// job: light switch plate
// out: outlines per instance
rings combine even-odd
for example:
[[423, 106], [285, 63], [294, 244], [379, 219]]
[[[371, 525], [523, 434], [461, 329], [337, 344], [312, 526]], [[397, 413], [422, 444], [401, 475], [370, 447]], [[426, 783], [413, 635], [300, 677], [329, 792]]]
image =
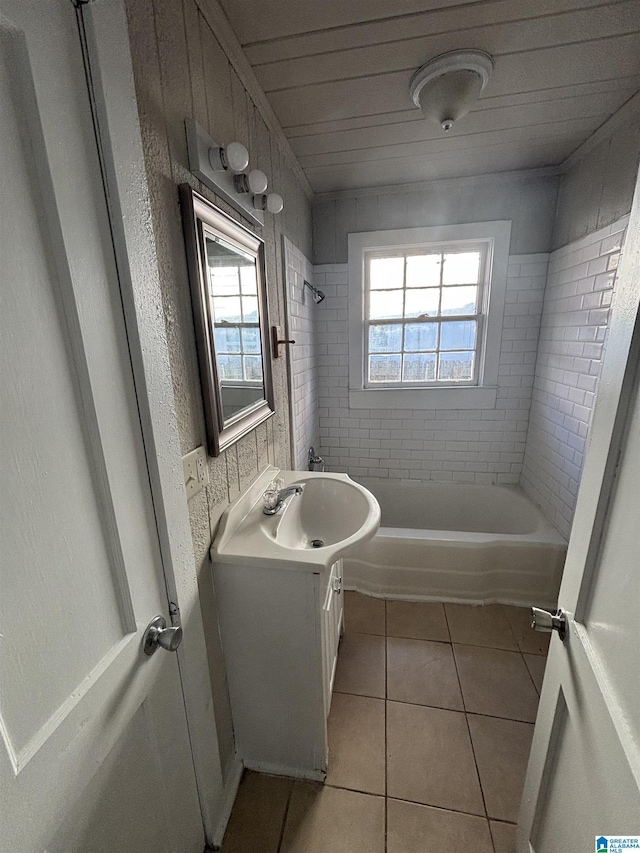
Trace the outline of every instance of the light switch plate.
[[209, 482], [209, 475], [205, 447], [201, 446], [182, 457], [183, 466], [184, 482], [187, 499], [188, 500], [200, 492]]

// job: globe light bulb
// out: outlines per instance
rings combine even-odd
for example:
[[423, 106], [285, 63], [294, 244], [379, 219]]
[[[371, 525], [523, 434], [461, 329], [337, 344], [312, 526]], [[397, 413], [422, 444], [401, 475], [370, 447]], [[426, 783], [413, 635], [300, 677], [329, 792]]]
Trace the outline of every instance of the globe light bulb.
[[230, 142], [224, 150], [223, 159], [227, 163], [227, 168], [236, 173], [241, 172], [247, 167], [249, 160], [249, 155], [247, 149], [242, 143], [236, 142]]
[[256, 169], [249, 172], [247, 178], [249, 189], [253, 194], [260, 194], [266, 191], [268, 184], [267, 176], [261, 171]]
[[281, 212], [283, 208], [284, 204], [283, 199], [278, 193], [269, 193], [266, 198], [266, 207], [269, 212], [273, 214], [277, 214]]

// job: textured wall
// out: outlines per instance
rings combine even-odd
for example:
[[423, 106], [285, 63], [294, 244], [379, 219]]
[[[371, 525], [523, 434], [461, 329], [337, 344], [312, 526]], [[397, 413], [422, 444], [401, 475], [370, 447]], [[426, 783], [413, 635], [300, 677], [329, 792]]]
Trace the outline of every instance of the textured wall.
[[288, 322], [287, 337], [296, 341], [295, 345], [288, 348], [290, 363], [290, 397], [292, 413], [292, 469], [297, 470], [308, 470], [308, 449], [318, 445], [318, 400], [317, 346], [315, 339], [315, 312], [317, 308], [313, 300], [311, 291], [303, 284], [305, 280], [313, 282], [313, 268], [309, 260], [285, 237], [284, 242], [284, 259], [288, 307]]
[[556, 249], [612, 224], [630, 212], [640, 153], [640, 96], [635, 96], [632, 110], [625, 111], [628, 121], [576, 160], [561, 178], [553, 236], [552, 248]]
[[525, 447], [548, 254], [510, 255], [509, 262], [496, 406], [492, 409], [434, 410], [349, 409], [348, 265], [315, 266], [314, 283], [327, 293], [327, 300], [317, 307], [316, 339], [318, 350], [320, 441], [322, 453], [330, 470], [364, 476], [442, 480], [485, 483], [517, 483], [520, 477]]
[[[128, 0], [129, 29], [151, 204], [182, 451], [183, 455], [206, 441], [177, 184], [187, 182], [233, 216], [238, 216], [228, 205], [208, 191], [188, 172], [184, 119], [193, 116], [222, 145], [236, 138], [248, 146], [252, 166], [264, 170], [272, 187], [283, 195], [286, 208], [278, 218], [268, 215], [265, 227], [259, 230], [266, 242], [266, 260], [270, 321], [284, 325], [284, 291], [282, 271], [282, 233], [286, 235], [309, 256], [311, 252], [311, 210], [304, 188], [298, 183], [290, 156], [282, 149], [249, 96], [210, 25], [214, 17], [207, 13], [207, 3], [194, 0]], [[233, 735], [225, 672], [217, 625], [215, 602], [207, 550], [221, 513], [267, 462], [288, 467], [290, 452], [286, 364], [284, 359], [274, 363], [276, 415], [217, 458], [209, 460], [211, 485], [188, 503], [199, 579], [200, 598], [207, 639], [221, 758], [226, 772], [233, 757]]]
[[497, 220], [512, 220], [510, 254], [530, 254], [550, 251], [558, 182], [557, 177], [529, 177], [522, 173], [431, 182], [412, 189], [354, 191], [353, 195], [341, 195], [333, 199], [318, 199], [313, 205], [313, 224], [314, 264], [347, 263], [347, 233]]
[[538, 349], [533, 396], [521, 486], [541, 507], [558, 529], [567, 537], [570, 533], [599, 378], [604, 344], [608, 329], [615, 276], [628, 217], [553, 252], [550, 258]]

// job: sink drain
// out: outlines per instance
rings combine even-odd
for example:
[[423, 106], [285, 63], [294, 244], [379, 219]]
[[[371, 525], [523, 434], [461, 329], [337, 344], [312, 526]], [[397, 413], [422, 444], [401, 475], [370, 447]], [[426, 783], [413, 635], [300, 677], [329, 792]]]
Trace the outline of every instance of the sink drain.
[[324, 541], [320, 539], [311, 539], [310, 542], [311, 547], [316, 548], [323, 547], [324, 545]]

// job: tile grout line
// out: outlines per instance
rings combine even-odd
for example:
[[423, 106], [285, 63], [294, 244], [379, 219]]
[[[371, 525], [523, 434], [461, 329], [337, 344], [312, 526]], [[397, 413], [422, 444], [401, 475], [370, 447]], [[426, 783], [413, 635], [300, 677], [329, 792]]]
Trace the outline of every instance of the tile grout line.
[[288, 795], [283, 817], [277, 849], [277, 853], [281, 853], [288, 815], [289, 810], [293, 793], [295, 783], [295, 779], [290, 788]]
[[[484, 792], [481, 779], [471, 732], [462, 685], [452, 641], [451, 643], [455, 669], [464, 708], [464, 716], [475, 767], [487, 823], [491, 845], [495, 853], [495, 847], [490, 827], [489, 819]], [[446, 608], [443, 603], [444, 614], [448, 632], [451, 640], [451, 633]]]
[[539, 700], [540, 696], [540, 692], [533, 678], [533, 676], [528, 666], [524, 657], [524, 653], [520, 652], [522, 659], [523, 663], [536, 692]]

